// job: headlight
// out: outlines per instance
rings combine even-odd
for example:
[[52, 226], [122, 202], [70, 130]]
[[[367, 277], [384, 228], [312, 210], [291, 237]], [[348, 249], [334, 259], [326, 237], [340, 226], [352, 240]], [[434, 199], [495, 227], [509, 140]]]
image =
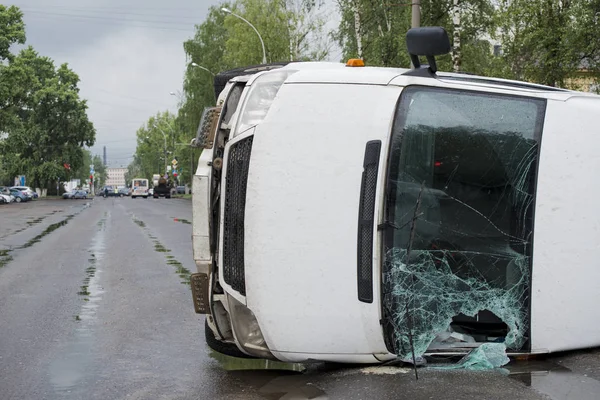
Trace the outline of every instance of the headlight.
[[252, 311], [234, 298], [228, 295], [227, 297], [229, 305], [229, 309], [233, 331], [238, 343], [247, 354], [254, 356], [269, 359], [275, 359], [267, 346], [256, 318]]
[[258, 124], [263, 121], [271, 106], [274, 99], [283, 83], [288, 77], [296, 72], [296, 70], [276, 70], [264, 74], [259, 77], [253, 82], [249, 91], [244, 105], [240, 109], [244, 111], [239, 118], [239, 125], [236, 129], [235, 136], [239, 133], [243, 132], [250, 127]]

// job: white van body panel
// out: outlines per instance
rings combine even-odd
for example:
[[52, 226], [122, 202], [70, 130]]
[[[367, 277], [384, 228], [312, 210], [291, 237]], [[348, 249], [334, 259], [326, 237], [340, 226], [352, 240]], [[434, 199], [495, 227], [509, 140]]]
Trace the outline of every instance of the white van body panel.
[[598, 119], [600, 112], [600, 97], [576, 96], [565, 102], [548, 101], [541, 148], [538, 178], [533, 255], [531, 321], [532, 348], [548, 350], [552, 352], [600, 345], [600, 321], [597, 317], [597, 308], [600, 301], [600, 220], [597, 201], [600, 196], [600, 187], [597, 183], [597, 172], [600, 168], [600, 154], [596, 149], [599, 138]]
[[[304, 85], [284, 84], [266, 119], [256, 128], [250, 164], [246, 200], [245, 247], [246, 305], [255, 313], [270, 349], [277, 352], [320, 352], [319, 359], [340, 360], [335, 354], [369, 355], [368, 360], [373, 360], [372, 353], [387, 353], [380, 324], [380, 302], [376, 301], [370, 304], [359, 302], [357, 296], [357, 260], [358, 210], [365, 145], [370, 140], [381, 140], [384, 151], [401, 88], [366, 85]], [[380, 278], [377, 268], [374, 272], [375, 296], [378, 300]], [[384, 167], [378, 170], [383, 180]]]

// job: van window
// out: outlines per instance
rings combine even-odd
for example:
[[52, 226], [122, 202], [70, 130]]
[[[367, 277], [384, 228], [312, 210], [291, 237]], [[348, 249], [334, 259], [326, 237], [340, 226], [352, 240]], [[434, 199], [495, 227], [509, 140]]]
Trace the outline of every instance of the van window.
[[386, 188], [386, 217], [389, 228], [384, 232], [383, 306], [386, 321], [386, 343], [395, 354], [408, 355], [409, 347], [407, 326], [412, 326], [415, 350], [422, 355], [438, 334], [449, 329], [472, 335], [476, 341], [504, 341], [509, 348], [522, 349], [527, 340], [529, 325], [529, 298], [535, 191], [538, 151], [546, 100], [468, 91], [408, 86], [404, 91], [398, 105], [391, 140]]

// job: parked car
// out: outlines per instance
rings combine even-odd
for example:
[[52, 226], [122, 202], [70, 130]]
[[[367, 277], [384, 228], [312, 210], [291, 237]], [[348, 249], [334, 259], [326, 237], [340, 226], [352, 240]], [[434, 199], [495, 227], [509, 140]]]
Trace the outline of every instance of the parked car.
[[24, 193], [30, 197], [33, 198], [37, 198], [38, 196], [36, 192], [30, 187], [26, 186], [14, 186], [10, 188], [12, 189], [16, 189]]
[[10, 193], [15, 197], [15, 201], [19, 203], [21, 202], [25, 202], [29, 201], [33, 198], [32, 197], [21, 191], [16, 189], [10, 188]]
[[7, 202], [5, 203], [10, 203], [15, 202], [16, 197], [12, 195], [9, 189], [4, 187], [0, 187], [0, 196]]
[[185, 186], [177, 186], [176, 189], [177, 194], [185, 194], [186, 190], [185, 191]]
[[87, 197], [88, 193], [84, 190], [78, 190], [74, 191], [71, 197], [73, 199], [87, 199]]
[[11, 195], [0, 194], [0, 199], [2, 199], [2, 202], [5, 203], [10, 203], [14, 201], [14, 197], [10, 196]]

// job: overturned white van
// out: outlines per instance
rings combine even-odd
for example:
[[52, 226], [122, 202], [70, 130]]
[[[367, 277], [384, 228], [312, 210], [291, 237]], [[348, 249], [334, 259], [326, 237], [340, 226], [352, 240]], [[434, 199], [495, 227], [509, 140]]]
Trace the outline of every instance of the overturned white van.
[[[230, 80], [216, 108], [205, 114], [215, 122], [207, 138], [201, 131], [195, 143], [205, 146], [194, 181], [194, 254], [199, 271], [192, 277], [196, 311], [207, 314], [207, 341], [217, 352], [293, 361], [317, 360], [370, 363], [430, 353], [461, 354], [483, 343], [504, 342], [510, 353], [545, 353], [600, 345], [600, 324], [594, 316], [600, 296], [600, 265], [595, 256], [600, 247], [600, 224], [595, 202], [594, 176], [600, 160], [594, 149], [599, 139], [596, 121], [600, 108], [599, 96], [525, 83], [458, 74], [437, 73], [433, 56], [447, 51], [448, 41], [441, 27], [411, 30], [407, 38], [415, 69], [376, 68], [330, 63], [294, 63]], [[427, 55], [430, 66], [420, 66], [417, 55]]]

